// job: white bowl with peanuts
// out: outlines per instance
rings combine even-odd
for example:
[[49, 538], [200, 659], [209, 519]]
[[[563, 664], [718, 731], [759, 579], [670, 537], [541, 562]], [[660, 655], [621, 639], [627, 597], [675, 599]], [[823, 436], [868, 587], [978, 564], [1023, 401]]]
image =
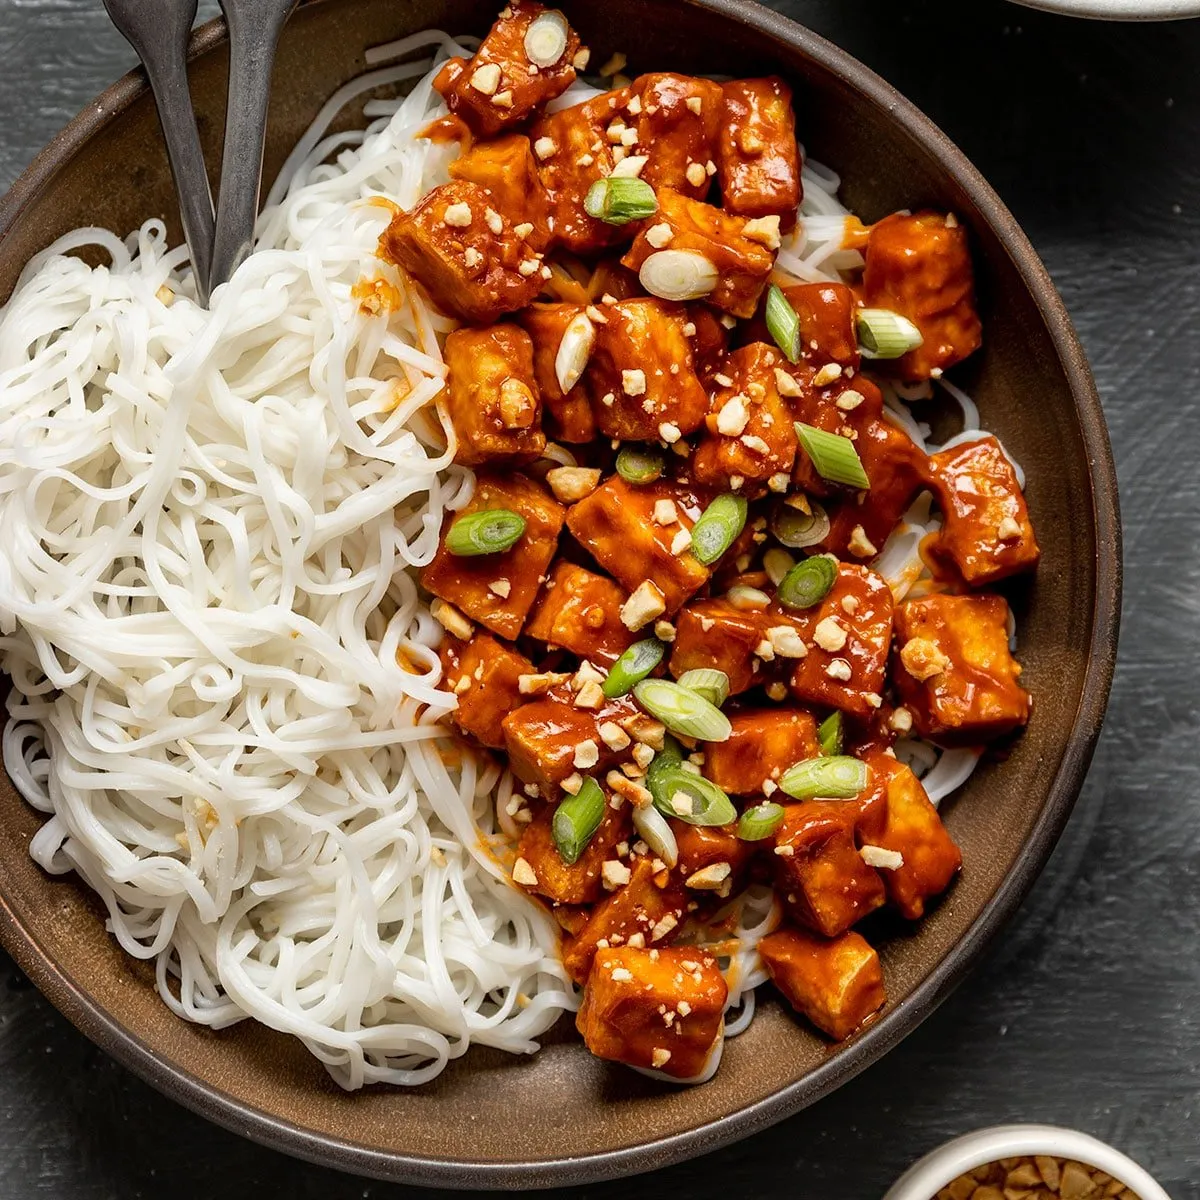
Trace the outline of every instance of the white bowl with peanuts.
[[[997, 1126], [979, 1130], [946, 1143], [917, 1162], [888, 1191], [883, 1200], [937, 1200], [946, 1194], [957, 1200], [987, 1200], [1019, 1194], [1037, 1198], [1049, 1196], [1063, 1200], [1110, 1200], [1113, 1196], [1129, 1200], [1171, 1200], [1167, 1193], [1142, 1167], [1121, 1152], [1091, 1136], [1078, 1131], [1046, 1125], [1028, 1124]], [[976, 1178], [976, 1171], [990, 1164], [997, 1164], [1010, 1159], [1003, 1167], [1004, 1178], [995, 1184], [986, 1176]]]

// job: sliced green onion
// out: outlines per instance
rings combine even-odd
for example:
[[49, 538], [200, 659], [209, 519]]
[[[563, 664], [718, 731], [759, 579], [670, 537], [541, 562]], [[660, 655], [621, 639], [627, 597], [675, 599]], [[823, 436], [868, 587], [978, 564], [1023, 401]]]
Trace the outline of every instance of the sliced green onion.
[[653, 188], [645, 181], [638, 178], [609, 176], [594, 182], [586, 194], [583, 206], [589, 215], [610, 224], [619, 225], [651, 216], [657, 211], [657, 202]]
[[743, 530], [747, 518], [748, 504], [746, 498], [730, 494], [723, 494], [714, 499], [706, 508], [691, 530], [691, 551], [703, 565], [711, 565], [726, 552]]
[[638, 683], [647, 677], [662, 660], [665, 650], [664, 642], [652, 638], [636, 642], [623, 652], [610, 669], [602, 685], [602, 691], [607, 698], [612, 699], [626, 694]]
[[551, 830], [554, 843], [563, 862], [570, 866], [578, 860], [603, 820], [607, 805], [603, 791], [593, 778], [586, 777], [578, 792], [563, 799], [555, 810]]
[[647, 679], [635, 686], [632, 691], [639, 704], [660, 721], [673, 733], [705, 741], [718, 742], [727, 740], [731, 733], [731, 722], [716, 706], [702, 696], [670, 680]]
[[650, 254], [643, 262], [639, 270], [639, 280], [644, 289], [652, 295], [672, 301], [684, 301], [702, 298], [713, 292], [720, 278], [719, 272], [711, 260], [698, 251], [665, 249]]
[[727, 794], [708, 779], [678, 767], [662, 770], [655, 778], [654, 784], [649, 786], [657, 809], [666, 815], [694, 825], [709, 826], [724, 825], [737, 820], [737, 811]]
[[719, 669], [705, 668], [697, 668], [685, 672], [677, 681], [679, 685], [700, 695], [719, 708], [729, 696], [730, 682], [728, 675]]
[[798, 315], [780, 288], [773, 284], [768, 289], [765, 310], [765, 319], [769, 332], [790, 363], [797, 363], [801, 357], [800, 334], [800, 323]]
[[863, 308], [856, 311], [857, 336], [862, 356], [871, 359], [895, 359], [922, 345], [923, 336], [918, 328], [906, 318], [890, 310]]
[[644, 781], [646, 787], [651, 791], [652, 795], [656, 792], [656, 779], [667, 772], [675, 770], [680, 768], [683, 760], [683, 751], [678, 741], [667, 733], [664, 738], [664, 746], [662, 750], [657, 752], [648, 767]]
[[817, 731], [817, 737], [822, 755], [829, 756], [837, 756], [841, 754], [844, 740], [843, 721], [842, 712], [834, 711], [822, 722]]
[[621, 478], [627, 482], [636, 485], [646, 484], [654, 481], [661, 477], [664, 463], [663, 456], [657, 451], [640, 446], [624, 445], [616, 457], [616, 469]]
[[830, 555], [818, 555], [806, 559], [792, 568], [777, 587], [776, 599], [779, 604], [793, 610], [807, 609], [821, 602], [830, 591], [837, 576], [837, 562]]
[[786, 547], [797, 549], [820, 543], [829, 535], [830, 521], [824, 508], [817, 504], [810, 502], [811, 513], [807, 514], [786, 504], [778, 505], [771, 519], [771, 530], [778, 541]]
[[653, 853], [659, 857], [668, 868], [673, 868], [678, 861], [678, 845], [673, 831], [661, 813], [652, 804], [633, 809], [632, 816], [634, 827]]
[[453, 522], [445, 537], [445, 547], [450, 554], [461, 557], [493, 554], [510, 550], [522, 535], [526, 525], [525, 518], [507, 509], [490, 509], [475, 512], [460, 517]]
[[826, 480], [862, 489], [870, 488], [870, 481], [854, 446], [850, 439], [801, 422], [795, 422], [795, 429], [801, 445], [809, 456], [817, 472]]
[[784, 807], [768, 800], [744, 811], [737, 822], [737, 835], [741, 840], [750, 841], [762, 840], [772, 835], [783, 822], [785, 814]]
[[825, 798], [848, 799], [858, 796], [868, 785], [868, 769], [866, 764], [855, 758], [846, 756], [831, 756], [805, 760], [790, 767], [779, 780], [779, 788], [797, 800], [808, 800], [820, 797]]

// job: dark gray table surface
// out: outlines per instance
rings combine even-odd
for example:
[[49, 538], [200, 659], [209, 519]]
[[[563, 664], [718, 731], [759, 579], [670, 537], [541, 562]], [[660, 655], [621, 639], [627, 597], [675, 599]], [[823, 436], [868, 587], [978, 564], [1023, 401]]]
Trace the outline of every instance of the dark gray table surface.
[[[774, 5], [846, 47], [912, 98], [968, 153], [1012, 208], [1056, 278], [1091, 358], [1116, 449], [1124, 512], [1127, 583], [1122, 653], [1104, 737], [1075, 816], [1039, 884], [989, 957], [945, 1005], [891, 1055], [819, 1105], [748, 1141], [655, 1175], [586, 1189], [590, 1196], [797, 1197], [814, 1200], [876, 1200], [909, 1161], [954, 1134], [997, 1121], [1038, 1120], [1080, 1127], [1115, 1143], [1155, 1171], [1175, 1200], [1200, 1200], [1200, 696], [1195, 682], [1200, 648], [1200, 194], [1200, 22], [1130, 26], [1092, 24], [1037, 13], [995, 0], [775, 0]], [[0, 1197], [243, 1199], [269, 1192], [299, 1198], [397, 1197], [400, 1189], [335, 1174], [252, 1145], [161, 1098], [81, 1037], [0, 955]], [[0, 188], [6, 187], [51, 135], [131, 61], [96, 0], [0, 0]]]

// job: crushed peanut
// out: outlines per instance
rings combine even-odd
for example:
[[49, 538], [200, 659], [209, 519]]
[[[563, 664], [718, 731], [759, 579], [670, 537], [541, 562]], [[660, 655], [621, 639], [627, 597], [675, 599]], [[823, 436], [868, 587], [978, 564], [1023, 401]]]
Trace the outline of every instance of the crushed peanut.
[[1140, 1200], [1135, 1192], [1107, 1173], [1074, 1160], [1066, 1160], [1044, 1155], [1005, 1158], [979, 1166], [960, 1176], [938, 1192], [933, 1200]]
[[601, 473], [598, 468], [568, 467], [559, 467], [549, 471], [546, 476], [546, 481], [556, 499], [564, 503], [573, 503], [583, 499], [594, 491], [599, 484]]
[[469, 205], [464, 202], [458, 202], [447, 206], [443, 214], [443, 224], [450, 227], [463, 228], [469, 227], [472, 222], [472, 214]]
[[832, 653], [836, 653], [844, 648], [847, 640], [847, 632], [834, 617], [827, 617], [818, 622], [813, 632], [814, 641], [822, 649]]
[[473, 89], [486, 96], [494, 96], [499, 86], [501, 79], [501, 70], [498, 64], [492, 63], [485, 63], [475, 69], [471, 77], [470, 83]]
[[915, 637], [909, 639], [900, 652], [900, 660], [906, 671], [919, 681], [924, 681], [944, 672], [950, 664], [950, 660], [935, 643], [925, 638]]
[[623, 624], [632, 631], [636, 631], [663, 614], [666, 608], [664, 594], [651, 580], [644, 580], [634, 591], [620, 609], [620, 616]]
[[538, 878], [531, 865], [522, 857], [518, 857], [513, 865], [512, 878], [517, 884], [528, 887], [532, 887], [538, 885]]

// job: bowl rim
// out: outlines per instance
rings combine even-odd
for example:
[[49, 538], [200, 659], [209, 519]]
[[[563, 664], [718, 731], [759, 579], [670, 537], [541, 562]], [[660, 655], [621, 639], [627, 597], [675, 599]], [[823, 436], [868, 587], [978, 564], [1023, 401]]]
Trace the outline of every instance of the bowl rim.
[[[830, 1093], [893, 1048], [944, 1000], [979, 959], [1030, 890], [1065, 827], [1085, 777], [1099, 735], [1115, 667], [1122, 578], [1121, 537], [1116, 472], [1103, 413], [1086, 357], [1054, 283], [1022, 229], [990, 185], [940, 128], [882, 78], [830, 41], [754, 0], [677, 0], [681, 7], [706, 10], [794, 48], [877, 106], [930, 152], [973, 202], [1024, 280], [1045, 323], [1074, 399], [1088, 461], [1090, 502], [1096, 530], [1096, 581], [1089, 652], [1078, 709], [1047, 799], [1022, 848], [1019, 859], [957, 945], [914, 990], [857, 1039], [808, 1075], [749, 1107], [683, 1132], [583, 1157], [556, 1156], [525, 1163], [443, 1159], [378, 1150], [275, 1118], [157, 1056], [147, 1044], [112, 1017], [53, 961], [0, 894], [0, 942], [43, 993], [86, 1036], [153, 1087], [224, 1128], [291, 1155], [353, 1173], [410, 1184], [467, 1188], [536, 1188], [591, 1183], [665, 1166], [724, 1146], [770, 1126]], [[52, 139], [0, 201], [0, 247], [21, 211], [49, 185], [63, 162], [149, 91], [140, 68], [117, 80]], [[195, 29], [189, 44], [189, 60], [211, 51], [225, 42], [225, 21], [219, 17]], [[303, 0], [304, 8], [338, 0]]]

